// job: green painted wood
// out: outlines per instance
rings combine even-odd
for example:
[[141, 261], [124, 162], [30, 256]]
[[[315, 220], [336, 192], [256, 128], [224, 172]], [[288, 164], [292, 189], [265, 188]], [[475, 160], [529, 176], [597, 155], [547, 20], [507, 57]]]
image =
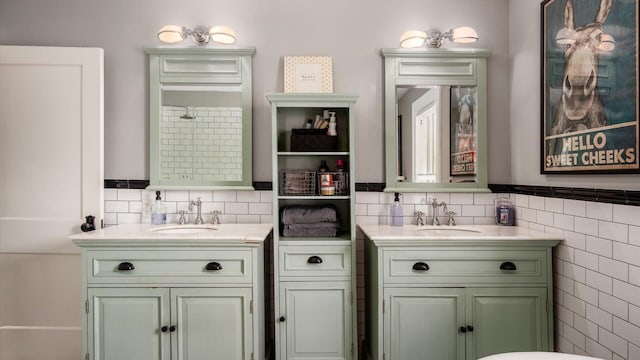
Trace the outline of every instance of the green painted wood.
[[171, 359], [170, 348], [170, 334], [159, 331], [164, 325], [170, 326], [169, 289], [161, 289], [88, 288], [88, 298], [90, 302], [90, 314], [88, 328], [89, 349], [90, 359], [105, 359], [167, 360]]
[[[355, 137], [354, 124], [356, 95], [338, 94], [272, 93], [265, 95], [271, 105], [272, 127], [272, 178], [279, 179], [280, 170], [297, 169], [317, 169], [322, 159], [332, 160], [336, 158], [345, 159], [349, 174], [349, 193], [345, 196], [295, 196], [279, 195], [279, 188], [274, 185], [273, 198], [274, 229], [280, 229], [280, 209], [287, 205], [305, 205], [334, 204], [338, 210], [342, 232], [338, 237], [310, 238], [281, 237], [279, 231], [274, 231], [274, 288], [280, 290], [275, 294], [274, 305], [280, 313], [276, 315], [276, 322], [280, 316], [287, 316], [286, 323], [277, 323], [275, 331], [276, 339], [275, 358], [280, 360], [291, 359], [358, 359], [356, 341], [357, 335], [355, 304], [352, 300], [356, 293], [355, 243], [356, 239], [355, 208]], [[323, 108], [336, 111], [338, 126], [338, 150], [328, 152], [290, 152], [290, 129], [303, 127], [303, 121], [322, 113]], [[328, 256], [327, 262], [309, 270], [300, 261], [303, 255], [317, 254]], [[286, 252], [293, 249], [297, 253], [292, 257]]]
[[[148, 48], [144, 50], [149, 55], [150, 107], [150, 184], [149, 189], [160, 189], [181, 190], [185, 189], [216, 190], [222, 189], [237, 190], [253, 190], [252, 179], [252, 57], [256, 48], [235, 48], [231, 49], [217, 48], [163, 48]], [[240, 89], [241, 97], [242, 117], [242, 179], [235, 181], [201, 181], [189, 180], [161, 181], [160, 176], [160, 163], [159, 158], [160, 140], [160, 114], [163, 85], [208, 86], [227, 86], [232, 84]]]
[[442, 359], [459, 360], [465, 360], [465, 335], [459, 332], [458, 328], [465, 323], [465, 304], [464, 289], [460, 288], [439, 289], [435, 288], [416, 289], [390, 288], [384, 291], [385, 305], [384, 323], [385, 345], [385, 359], [414, 360], [438, 360]]
[[179, 360], [197, 360], [201, 359], [220, 360], [243, 360], [251, 358], [252, 346], [252, 327], [250, 303], [252, 297], [250, 288], [231, 289], [199, 288], [194, 289], [172, 288], [171, 293], [171, 311], [173, 318], [173, 322], [177, 327], [177, 331], [172, 334], [174, 338], [172, 349], [173, 355], [172, 359]]
[[475, 288], [467, 289], [467, 318], [472, 320], [469, 324], [473, 325], [474, 329], [469, 338], [467, 359], [471, 360], [498, 353], [526, 351], [550, 351], [549, 345], [547, 341], [547, 329], [552, 325], [547, 323], [547, 297], [546, 288]]
[[[487, 155], [487, 130], [486, 59], [490, 54], [490, 50], [480, 49], [461, 49], [382, 49], [381, 53], [384, 58], [385, 100], [385, 158], [386, 192], [488, 192]], [[398, 163], [397, 159], [398, 153], [396, 143], [396, 85], [407, 85], [407, 84], [430, 85], [457, 85], [476, 86], [477, 94], [476, 105], [478, 130], [477, 139], [477, 174], [475, 183], [414, 183], [398, 181], [396, 171]]]
[[277, 324], [281, 331], [282, 358], [291, 360], [306, 359], [352, 359], [351, 349], [352, 339], [352, 312], [350, 300], [351, 287], [350, 282], [319, 282], [315, 283], [301, 282], [281, 282], [279, 294], [280, 298], [280, 313], [285, 319]]

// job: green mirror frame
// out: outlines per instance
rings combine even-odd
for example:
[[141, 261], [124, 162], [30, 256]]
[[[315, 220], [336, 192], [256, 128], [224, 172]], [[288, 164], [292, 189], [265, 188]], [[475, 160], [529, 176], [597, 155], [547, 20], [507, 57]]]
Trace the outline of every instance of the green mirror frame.
[[[384, 58], [385, 84], [385, 167], [386, 187], [384, 192], [489, 192], [487, 178], [487, 97], [486, 90], [487, 82], [486, 61], [491, 51], [484, 49], [420, 49], [382, 49], [381, 53]], [[409, 85], [430, 86], [454, 86], [475, 87], [476, 95], [476, 106], [477, 146], [475, 151], [476, 161], [476, 173], [474, 182], [448, 183], [429, 183], [400, 181], [397, 175], [399, 152], [397, 141], [398, 137], [396, 86], [411, 86]]]
[[[256, 48], [174, 48], [162, 47], [144, 49], [149, 57], [150, 150], [149, 158], [150, 170], [150, 189], [181, 190], [214, 190], [218, 189], [233, 190], [254, 190], [252, 183], [252, 58]], [[202, 97], [214, 98], [216, 93], [225, 95], [234, 94], [234, 108], [241, 107], [234, 115], [234, 121], [241, 124], [242, 128], [238, 130], [236, 137], [241, 137], [241, 154], [235, 155], [236, 160], [241, 158], [241, 164], [236, 163], [234, 171], [239, 174], [220, 179], [223, 175], [209, 176], [209, 178], [188, 175], [182, 175], [182, 179], [170, 178], [162, 173], [161, 153], [162, 135], [161, 123], [163, 107], [169, 106], [163, 103], [163, 89], [175, 92], [185, 91], [181, 98], [188, 98], [189, 90], [200, 99], [195, 102], [202, 102]], [[187, 106], [185, 116], [191, 111]], [[240, 148], [239, 142], [233, 147]], [[194, 119], [188, 116], [181, 119]], [[196, 139], [196, 135], [192, 135], [192, 139]]]

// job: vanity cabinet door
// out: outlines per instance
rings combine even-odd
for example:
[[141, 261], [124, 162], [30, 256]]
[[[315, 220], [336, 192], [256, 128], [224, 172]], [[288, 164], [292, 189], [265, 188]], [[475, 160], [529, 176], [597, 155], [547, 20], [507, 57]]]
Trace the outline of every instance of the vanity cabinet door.
[[170, 360], [170, 341], [169, 332], [162, 332], [163, 326], [169, 326], [170, 316], [170, 311], [168, 306], [169, 290], [160, 288], [150, 289], [116, 288], [88, 288], [89, 304], [88, 330], [89, 350], [92, 359], [111, 360], [133, 359], [140, 360]]
[[465, 334], [460, 332], [459, 327], [465, 325], [465, 290], [461, 288], [385, 288], [384, 293], [385, 304], [384, 315], [384, 344], [385, 360], [465, 360]]
[[171, 301], [172, 325], [176, 325], [176, 330], [172, 332], [172, 345], [173, 360], [239, 360], [250, 359], [253, 347], [252, 332], [252, 292], [250, 288], [226, 288], [222, 289], [210, 288], [190, 288], [182, 289], [171, 288]]
[[469, 288], [467, 296], [467, 317], [472, 319], [473, 332], [468, 332], [471, 344], [468, 343], [468, 359], [476, 359], [498, 353], [524, 351], [548, 351], [547, 334], [547, 293], [546, 288]]
[[279, 318], [282, 354], [281, 358], [290, 360], [301, 359], [322, 359], [331, 360], [352, 359], [351, 319], [351, 306], [349, 296], [351, 286], [349, 282], [280, 282], [280, 299], [281, 309]]

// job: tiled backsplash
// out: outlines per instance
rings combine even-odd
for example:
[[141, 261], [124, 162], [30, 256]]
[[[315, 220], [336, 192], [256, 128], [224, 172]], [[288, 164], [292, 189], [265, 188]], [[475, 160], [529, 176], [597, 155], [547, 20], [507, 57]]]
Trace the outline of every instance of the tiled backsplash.
[[[511, 199], [516, 206], [516, 222], [518, 226], [560, 234], [565, 240], [554, 249], [555, 318], [556, 348], [560, 352], [588, 355], [610, 360], [631, 359], [640, 360], [640, 207], [605, 203], [516, 194], [511, 194]], [[272, 191], [163, 191], [162, 195], [167, 204], [169, 222], [176, 223], [178, 210], [188, 209], [188, 201], [201, 197], [203, 216], [208, 219], [210, 210], [221, 210], [221, 223], [272, 223]], [[414, 211], [421, 210], [428, 214], [428, 222], [433, 218], [429, 204], [431, 197], [446, 202], [449, 209], [457, 213], [455, 219], [458, 224], [494, 224], [494, 199], [510, 194], [481, 193], [407, 193], [401, 195], [405, 224], [415, 223]], [[144, 204], [150, 204], [156, 196], [153, 191], [128, 189], [105, 189], [105, 224], [136, 223], [148, 215], [143, 213]], [[380, 192], [356, 192], [356, 223], [388, 223], [393, 194]], [[364, 334], [364, 240], [360, 235], [357, 241], [358, 325], [360, 334]]]

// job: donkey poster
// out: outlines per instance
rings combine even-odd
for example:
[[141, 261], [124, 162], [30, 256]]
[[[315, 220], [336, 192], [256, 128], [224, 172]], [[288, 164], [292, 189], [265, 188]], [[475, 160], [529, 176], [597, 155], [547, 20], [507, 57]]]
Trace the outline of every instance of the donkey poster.
[[549, 174], [556, 173], [636, 173], [640, 171], [638, 153], [638, 0], [546, 0], [541, 3], [542, 13], [542, 85], [542, 157], [541, 172]]

